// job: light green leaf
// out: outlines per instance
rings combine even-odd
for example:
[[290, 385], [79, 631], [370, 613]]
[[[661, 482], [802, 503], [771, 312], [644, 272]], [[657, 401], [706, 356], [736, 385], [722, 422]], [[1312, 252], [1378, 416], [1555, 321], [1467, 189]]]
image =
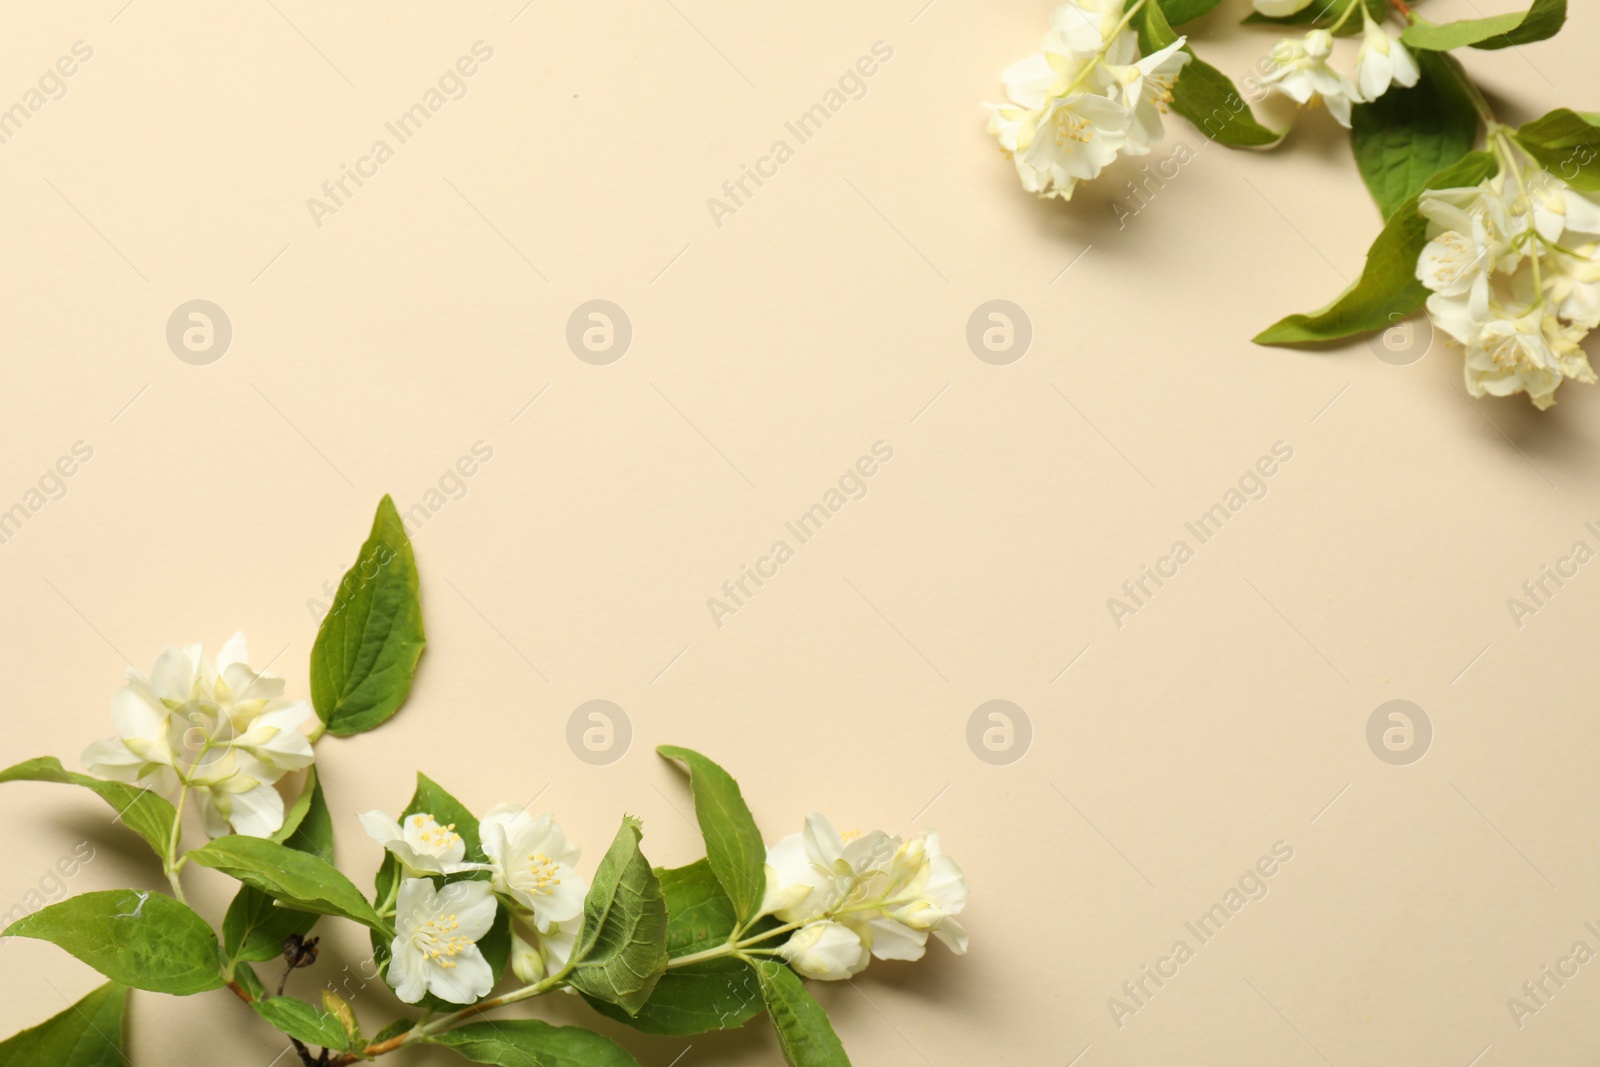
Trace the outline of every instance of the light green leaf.
[[277, 995], [266, 1000], [252, 1002], [251, 1007], [266, 1021], [284, 1033], [312, 1045], [344, 1052], [349, 1048], [349, 1037], [342, 1023], [336, 1016], [295, 998]]
[[395, 714], [408, 695], [417, 663], [425, 644], [419, 596], [419, 581], [411, 544], [392, 500], [387, 494], [380, 502], [371, 531], [354, 566], [344, 575], [330, 611], [321, 624], [311, 655], [311, 685], [313, 706], [332, 734], [346, 736], [373, 729]]
[[[1242, 21], [1247, 24], [1286, 26], [1309, 26], [1328, 27], [1340, 21], [1350, 4], [1344, 0], [1313, 0], [1310, 4], [1299, 12], [1286, 16], [1268, 16], [1254, 11]], [[1367, 10], [1373, 19], [1380, 22], [1388, 16], [1389, 0], [1367, 0]], [[1351, 35], [1362, 30], [1362, 21], [1353, 15], [1344, 21], [1336, 33], [1341, 36]]]
[[179, 901], [161, 894], [126, 889], [83, 893], [69, 898], [17, 921], [4, 932], [4, 936], [23, 936], [52, 942], [116, 982], [137, 988], [177, 995], [187, 995], [221, 987], [217, 938], [204, 920]]
[[1600, 158], [1600, 115], [1575, 112], [1567, 109], [1558, 109], [1520, 128], [1515, 135], [1518, 143], [1551, 174], [1575, 188], [1590, 192], [1600, 191], [1600, 166], [1595, 165]]
[[785, 966], [770, 960], [763, 960], [754, 964], [769, 1013], [772, 1018], [786, 1062], [793, 1067], [849, 1067], [849, 1060], [825, 1012], [809, 994], [798, 977]]
[[37, 781], [80, 785], [93, 791], [119, 813], [118, 819], [145, 839], [158, 854], [164, 854], [171, 834], [175, 812], [171, 803], [154, 793], [130, 784], [103, 780], [79, 773], [66, 771], [56, 757], [41, 757], [20, 763], [0, 773], [0, 783], [11, 781]]
[[637, 1067], [637, 1061], [626, 1051], [605, 1037], [576, 1026], [554, 1026], [538, 1020], [518, 1019], [491, 1022], [472, 1023], [434, 1036], [432, 1042], [451, 1047], [468, 1060], [498, 1067]]
[[[228, 909], [222, 927], [225, 960], [230, 969], [238, 961], [263, 961], [281, 956], [284, 941], [292, 935], [307, 935], [317, 921], [318, 915], [306, 911], [278, 906], [272, 897], [251, 885], [242, 885]], [[333, 839], [332, 820], [314, 768], [309, 772], [300, 797], [286, 818], [285, 828], [291, 830], [280, 839], [286, 847], [331, 861]]]
[[1418, 84], [1409, 88], [1393, 86], [1374, 102], [1353, 107], [1351, 139], [1356, 162], [1385, 219], [1423, 189], [1429, 177], [1456, 163], [1474, 147], [1478, 128], [1478, 115], [1451, 67], [1460, 68], [1455, 59], [1444, 53], [1420, 52], [1417, 57], [1420, 74]]
[[[649, 1033], [682, 1036], [739, 1027], [765, 1008], [755, 973], [742, 961], [727, 956], [666, 970], [635, 1017], [612, 1005], [590, 997], [589, 1002], [600, 1013]], [[726, 943], [736, 926], [734, 909], [707, 861], [703, 859], [683, 868], [656, 870], [668, 911], [667, 946], [669, 955], [678, 958]], [[769, 918], [751, 929], [752, 936], [777, 923]]]
[[638, 1013], [665, 969], [668, 957], [666, 946], [667, 912], [659, 880], [640, 850], [641, 822], [632, 816], [625, 816], [619, 831], [599, 865], [585, 901], [583, 928], [572, 957], [577, 962], [568, 979], [582, 993], [619, 1006], [630, 1015]]
[[1199, 18], [1213, 10], [1222, 0], [1159, 0], [1165, 16], [1170, 25], [1177, 26]]
[[706, 845], [708, 861], [732, 904], [739, 921], [747, 921], [759, 911], [765, 891], [765, 845], [736, 781], [719, 765], [694, 750], [673, 746], [658, 746], [657, 752], [666, 758], [683, 761], [689, 771], [697, 819]]
[[127, 1062], [122, 1049], [122, 1033], [127, 987], [114, 983], [106, 983], [78, 1002], [40, 1025], [21, 1032], [0, 1044], [0, 1067], [124, 1067]]
[[[1422, 307], [1429, 293], [1415, 277], [1416, 263], [1426, 243], [1427, 222], [1417, 210], [1417, 197], [1413, 197], [1393, 214], [1369, 250], [1362, 276], [1330, 305], [1318, 312], [1288, 316], [1256, 337], [1254, 342], [1265, 345], [1291, 345], [1329, 341], [1389, 327]], [[1493, 157], [1486, 152], [1474, 152], [1428, 180], [1426, 189], [1474, 186], [1497, 170]]]
[[[1209, 138], [1232, 147], [1262, 147], [1277, 143], [1283, 135], [1260, 124], [1232, 81], [1215, 68], [1205, 63], [1186, 45], [1191, 60], [1180, 72], [1174, 85], [1172, 109], [1186, 118]], [[1147, 56], [1175, 42], [1177, 37], [1158, 3], [1146, 3], [1137, 22], [1139, 45]]]
[[1401, 39], [1406, 45], [1419, 50], [1444, 51], [1470, 46], [1485, 50], [1495, 50], [1541, 41], [1554, 36], [1563, 26], [1567, 17], [1567, 0], [1533, 0], [1532, 6], [1526, 12], [1516, 12], [1437, 25], [1418, 19], [1402, 32]]
[[201, 848], [186, 853], [190, 862], [218, 870], [262, 891], [290, 907], [310, 912], [344, 917], [393, 935], [360, 891], [341, 873], [325, 860], [268, 840], [241, 835], [231, 835], [213, 840]]

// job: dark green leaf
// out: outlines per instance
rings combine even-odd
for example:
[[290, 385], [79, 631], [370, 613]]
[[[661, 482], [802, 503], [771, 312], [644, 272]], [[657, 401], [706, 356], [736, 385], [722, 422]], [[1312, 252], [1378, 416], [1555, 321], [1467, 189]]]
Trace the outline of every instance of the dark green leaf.
[[323, 619], [311, 654], [311, 687], [314, 707], [332, 734], [344, 736], [368, 731], [383, 723], [397, 711], [409, 692], [416, 666], [425, 644], [419, 596], [419, 581], [411, 544], [392, 500], [387, 494], [380, 502], [371, 532], [354, 566], [344, 575], [329, 614]]
[[1207, 14], [1219, 4], [1222, 0], [1160, 0], [1160, 5], [1169, 24], [1176, 26], [1195, 20]]
[[[1246, 24], [1257, 24], [1281, 26], [1311, 26], [1328, 27], [1339, 21], [1350, 5], [1346, 0], [1313, 0], [1308, 6], [1291, 15], [1278, 17], [1267, 16], [1255, 11], [1243, 20]], [[1367, 11], [1375, 21], [1381, 21], [1388, 16], [1389, 0], [1366, 0]], [[1362, 30], [1362, 21], [1353, 15], [1344, 21], [1337, 32], [1340, 37], [1353, 34]]]
[[[1329, 306], [1315, 313], [1291, 315], [1255, 337], [1256, 344], [1289, 345], [1329, 341], [1389, 327], [1422, 307], [1429, 293], [1415, 277], [1417, 262], [1426, 243], [1427, 222], [1417, 210], [1417, 197], [1413, 197], [1393, 214], [1369, 250], [1362, 276]], [[1451, 167], [1427, 180], [1426, 189], [1474, 186], [1496, 171], [1494, 158], [1486, 152], [1473, 152]]]
[[393, 1021], [378, 1031], [367, 1044], [374, 1045], [381, 1043], [410, 1032], [416, 1025], [416, 1019], [402, 1018]]
[[[1260, 147], [1276, 143], [1283, 135], [1260, 124], [1232, 81], [1215, 68], [1203, 63], [1186, 44], [1184, 50], [1192, 56], [1174, 83], [1172, 109], [1186, 118], [1209, 138], [1233, 147]], [[1148, 55], [1172, 44], [1178, 39], [1158, 4], [1147, 2], [1137, 23], [1140, 48]]]
[[[739, 1027], [764, 1009], [760, 988], [752, 970], [739, 959], [720, 958], [666, 970], [635, 1017], [614, 1006], [590, 997], [589, 1003], [600, 1013], [648, 1033], [687, 1036], [713, 1030]], [[734, 909], [705, 858], [683, 868], [656, 870], [668, 911], [667, 944], [669, 956], [681, 957], [726, 943], [735, 926]], [[752, 935], [777, 922], [769, 919], [751, 929]]]
[[765, 845], [736, 781], [719, 765], [694, 750], [673, 746], [659, 746], [657, 752], [666, 758], [681, 760], [689, 770], [697, 819], [706, 845], [708, 861], [732, 904], [739, 921], [747, 921], [759, 911], [765, 891]]
[[387, 929], [367, 900], [345, 876], [325, 860], [268, 840], [240, 835], [233, 835], [213, 840], [203, 847], [186, 853], [189, 861], [218, 870], [260, 890], [289, 906], [305, 911], [345, 917], [380, 930]]
[[1494, 50], [1541, 41], [1552, 37], [1561, 29], [1567, 18], [1567, 0], [1533, 0], [1532, 7], [1524, 11], [1435, 25], [1419, 19], [1402, 32], [1401, 39], [1406, 45], [1419, 50], [1444, 51], [1470, 46], [1485, 50]]
[[1516, 134], [1518, 143], [1551, 174], [1575, 188], [1589, 192], [1600, 191], [1600, 134], [1600, 115], [1580, 113], [1565, 109], [1559, 109], [1523, 126]]
[[127, 987], [114, 983], [107, 983], [44, 1023], [19, 1033], [0, 1044], [0, 1067], [124, 1067], [127, 1062], [122, 1049], [122, 1029]]
[[269, 1023], [284, 1033], [315, 1046], [345, 1051], [349, 1045], [348, 1035], [341, 1021], [335, 1016], [303, 1001], [290, 997], [279, 996], [251, 1003], [254, 1010]]
[[585, 901], [583, 928], [572, 957], [576, 964], [569, 978], [570, 984], [587, 995], [618, 1005], [631, 1015], [638, 1012], [663, 972], [667, 962], [666, 936], [667, 912], [659, 880], [638, 846], [642, 835], [640, 820], [626, 815], [613, 842], [600, 863]]
[[59, 902], [18, 921], [5, 931], [5, 936], [25, 936], [54, 943], [115, 982], [157, 992], [186, 995], [221, 987], [217, 938], [205, 921], [183, 904], [170, 897], [148, 891], [116, 890], [83, 893]]
[[638, 1067], [632, 1056], [607, 1038], [576, 1026], [557, 1027], [538, 1020], [517, 1019], [474, 1023], [435, 1035], [432, 1041], [452, 1048], [468, 1060], [498, 1067]]
[[20, 763], [0, 773], [0, 783], [11, 781], [37, 781], [79, 785], [91, 789], [119, 813], [119, 820], [143, 837], [158, 854], [165, 854], [175, 815], [172, 804], [156, 794], [133, 785], [105, 780], [65, 770], [57, 758], [42, 757]]
[[1454, 164], [1474, 148], [1478, 127], [1478, 115], [1450, 66], [1458, 66], [1454, 58], [1446, 54], [1419, 51], [1417, 58], [1420, 75], [1417, 85], [1409, 88], [1393, 86], [1374, 102], [1353, 107], [1351, 141], [1358, 168], [1386, 219], [1423, 189], [1429, 177]]
[[[284, 940], [293, 935], [306, 935], [319, 918], [315, 913], [278, 906], [272, 897], [251, 885], [241, 885], [225, 916], [222, 928], [225, 960], [230, 967], [237, 961], [262, 961], [279, 957]], [[292, 828], [281, 841], [287, 847], [332, 861], [332, 819], [313, 767], [308, 776], [300, 798], [291, 810], [293, 823], [286, 817], [285, 828]]]
[[799, 978], [785, 966], [770, 960], [763, 960], [754, 964], [769, 1013], [772, 1018], [786, 1062], [793, 1067], [849, 1067], [849, 1060], [824, 1011], [805, 989]]

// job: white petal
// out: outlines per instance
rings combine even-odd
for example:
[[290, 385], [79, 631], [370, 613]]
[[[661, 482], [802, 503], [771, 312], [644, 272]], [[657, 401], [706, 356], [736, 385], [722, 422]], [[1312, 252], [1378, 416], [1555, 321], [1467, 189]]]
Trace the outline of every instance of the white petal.
[[231, 794], [228, 799], [229, 811], [228, 820], [237, 833], [248, 836], [269, 837], [282, 827], [284, 814], [284, 805], [280, 794], [271, 786], [263, 783], [243, 792]]
[[375, 810], [358, 814], [358, 818], [364, 830], [375, 840], [384, 845], [401, 838], [401, 829], [397, 821], [380, 811]]
[[400, 1000], [407, 1003], [417, 1003], [427, 991], [427, 972], [429, 965], [418, 950], [411, 946], [405, 939], [397, 937], [391, 945], [391, 955], [386, 978]]
[[432, 964], [427, 965], [428, 989], [436, 996], [454, 1004], [471, 1004], [489, 993], [495, 983], [495, 975], [480, 949], [474, 945], [464, 950], [449, 961], [455, 966], [447, 968]]
[[232, 635], [219, 651], [215, 662], [215, 666], [218, 672], [225, 673], [228, 667], [233, 664], [242, 664], [247, 665], [249, 660], [247, 643], [245, 633], [241, 630]]
[[912, 961], [920, 959], [924, 955], [927, 936], [926, 932], [914, 930], [888, 918], [875, 918], [868, 923], [872, 935], [871, 954], [881, 960], [893, 960]]

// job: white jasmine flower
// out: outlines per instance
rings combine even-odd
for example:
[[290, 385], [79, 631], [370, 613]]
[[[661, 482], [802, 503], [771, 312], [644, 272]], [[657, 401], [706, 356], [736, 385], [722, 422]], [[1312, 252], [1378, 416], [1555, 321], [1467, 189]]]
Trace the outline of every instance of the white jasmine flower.
[[1568, 378], [1592, 384], [1596, 378], [1580, 345], [1589, 331], [1600, 325], [1600, 241], [1572, 239], [1583, 231], [1568, 227], [1600, 226], [1600, 206], [1546, 173], [1535, 173], [1538, 192], [1525, 198], [1520, 190], [1528, 181], [1498, 174], [1474, 187], [1428, 191], [1419, 199], [1419, 210], [1429, 221], [1429, 241], [1418, 261], [1416, 276], [1431, 291], [1426, 306], [1435, 324], [1464, 348], [1465, 383], [1472, 396], [1505, 396], [1525, 391], [1537, 408], [1549, 408], [1559, 385]]
[[[963, 910], [969, 893], [960, 867], [941, 851], [938, 833], [931, 832], [903, 841], [876, 831], [863, 835], [840, 835], [824, 816], [812, 812], [802, 833], [790, 835], [767, 849], [767, 893], [762, 910], [787, 922], [804, 924], [784, 947], [783, 955], [804, 975], [821, 978], [850, 977], [866, 965], [867, 958], [910, 960], [921, 959], [930, 932], [959, 954], [967, 950], [967, 933], [955, 917]], [[853, 936], [848, 938], [834, 927], [842, 927]]]
[[1588, 330], [1600, 328], [1600, 241], [1569, 245], [1569, 254], [1552, 257], [1549, 263], [1550, 270], [1546, 281], [1550, 297], [1561, 319]]
[[519, 921], [513, 922], [510, 962], [514, 974], [524, 983], [531, 984], [541, 981], [550, 974], [557, 973], [565, 967], [575, 946], [581, 921], [575, 920], [568, 923], [551, 923], [548, 930], [541, 932], [535, 927]]
[[941, 850], [937, 831], [915, 837], [898, 848], [886, 874], [888, 884], [874, 910], [862, 914], [870, 934], [865, 938], [874, 956], [880, 959], [916, 960], [923, 956], [928, 933], [934, 934], [958, 955], [967, 952], [968, 936], [964, 927], [953, 917], [963, 910], [969, 893], [961, 868]]
[[1253, 0], [1253, 5], [1258, 12], [1264, 16], [1275, 18], [1287, 17], [1303, 10], [1311, 4], [1312, 0]]
[[89, 745], [82, 757], [85, 767], [99, 776], [143, 785], [168, 794], [185, 784], [197, 799], [209, 835], [222, 836], [231, 827], [243, 834], [268, 837], [282, 825], [283, 803], [273, 784], [286, 773], [308, 767], [314, 759], [309, 740], [300, 728], [313, 714], [307, 702], [283, 700], [284, 680], [249, 668], [246, 640], [241, 632], [225, 643], [214, 666], [199, 645], [167, 648], [158, 658], [149, 678], [130, 668], [125, 686], [112, 698], [112, 717], [118, 736]]
[[1332, 51], [1333, 37], [1327, 30], [1316, 29], [1308, 33], [1302, 41], [1287, 39], [1279, 41], [1272, 50], [1273, 70], [1261, 79], [1262, 83], [1276, 89], [1303, 105], [1319, 99], [1326, 105], [1330, 114], [1343, 126], [1349, 128], [1352, 104], [1360, 100], [1359, 92], [1349, 78], [1332, 68], [1327, 61]]
[[1077, 94], [1054, 100], [1041, 117], [1030, 146], [1017, 156], [1024, 187], [1040, 196], [1070, 199], [1078, 181], [1097, 177], [1127, 143], [1131, 112], [1119, 102], [1099, 96]]
[[1358, 54], [1355, 81], [1362, 101], [1371, 102], [1383, 95], [1393, 83], [1409, 88], [1418, 82], [1420, 75], [1416, 62], [1404, 45], [1370, 17], [1363, 2], [1364, 33], [1363, 42]]
[[1122, 0], [1073, 0], [1055, 8], [1050, 15], [1050, 28], [1045, 43], [1045, 51], [1066, 55], [1093, 55], [1105, 45], [1121, 21], [1124, 13]]
[[870, 954], [855, 931], [839, 922], [819, 921], [807, 925], [796, 931], [779, 950], [779, 955], [804, 977], [820, 980], [838, 980], [851, 978], [865, 969], [870, 961]]
[[1180, 73], [1192, 56], [1183, 50], [1187, 39], [1181, 36], [1172, 44], [1129, 65], [1113, 65], [1109, 69], [1121, 101], [1131, 114], [1125, 150], [1131, 155], [1147, 154], [1150, 146], [1160, 141], [1164, 134], [1163, 118], [1173, 101], [1173, 88]]
[[873, 872], [885, 869], [899, 843], [879, 830], [863, 835], [853, 834], [849, 843], [822, 814], [809, 813], [803, 832], [789, 835], [767, 849], [767, 886], [762, 913], [773, 914], [785, 922], [806, 922], [831, 913], [850, 902], [852, 895]]
[[481, 844], [490, 861], [493, 888], [534, 917], [535, 925], [542, 932], [550, 930], [552, 924], [574, 923], [581, 915], [588, 884], [574, 869], [581, 852], [568, 843], [560, 827], [547, 815], [535, 817], [511, 805], [503, 805], [490, 812], [480, 823]]
[[455, 832], [455, 823], [441, 826], [431, 814], [418, 813], [406, 817], [403, 825], [380, 811], [369, 811], [358, 816], [364, 829], [397, 858], [407, 875], [413, 877], [434, 876], [489, 869], [487, 865], [463, 862], [465, 855], [465, 841]]
[[[1574, 189], [1547, 171], [1536, 175], [1529, 196], [1531, 203], [1531, 227], [1546, 241], [1552, 243], [1560, 241], [1565, 233], [1573, 232], [1589, 235], [1600, 235], [1600, 205], [1587, 195]], [[1524, 206], [1520, 198], [1515, 207]]]
[[476, 943], [493, 927], [497, 906], [488, 882], [459, 880], [437, 891], [430, 879], [403, 879], [397, 899], [396, 932], [386, 978], [402, 1002], [417, 1003], [426, 992], [455, 1004], [472, 1004], [492, 990], [496, 977]]
[[1544, 410], [1553, 404], [1555, 391], [1566, 377], [1592, 385], [1597, 379], [1580, 345], [1586, 328], [1561, 324], [1547, 309], [1536, 307], [1518, 316], [1497, 318], [1486, 324], [1477, 340], [1466, 347], [1466, 385], [1473, 396], [1506, 396], [1525, 391], [1537, 408]]

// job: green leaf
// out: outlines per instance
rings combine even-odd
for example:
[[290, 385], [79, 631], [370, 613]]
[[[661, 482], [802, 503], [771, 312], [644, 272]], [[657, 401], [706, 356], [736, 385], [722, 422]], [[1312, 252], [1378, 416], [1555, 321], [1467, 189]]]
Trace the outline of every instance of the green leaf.
[[[291, 936], [308, 934], [319, 918], [316, 914], [277, 905], [272, 897], [253, 885], [242, 885], [228, 909], [222, 927], [225, 962], [231, 971], [237, 961], [264, 961], [281, 956], [284, 941]], [[314, 768], [309, 772], [300, 797], [287, 816], [282, 842], [286, 847], [331, 861], [332, 843], [332, 820]]]
[[747, 921], [759, 911], [765, 891], [765, 845], [736, 781], [719, 765], [694, 750], [673, 746], [658, 746], [657, 752], [666, 758], [683, 761], [689, 771], [697, 819], [707, 848], [707, 859], [731, 902], [740, 921]]
[[799, 978], [785, 966], [769, 960], [763, 960], [754, 964], [769, 1013], [772, 1018], [786, 1062], [793, 1067], [848, 1067], [850, 1062], [824, 1011], [805, 989]]
[[432, 1042], [451, 1047], [469, 1061], [501, 1067], [637, 1067], [637, 1061], [626, 1051], [605, 1037], [576, 1026], [554, 1026], [538, 1020], [518, 1019], [473, 1023], [435, 1035]]
[[1418, 84], [1409, 88], [1394, 86], [1372, 103], [1355, 105], [1352, 112], [1352, 146], [1358, 167], [1386, 219], [1424, 188], [1426, 180], [1471, 152], [1477, 136], [1478, 116], [1451, 66], [1459, 67], [1456, 60], [1447, 54], [1420, 52], [1417, 57], [1420, 74]]
[[668, 958], [666, 946], [667, 911], [659, 880], [640, 850], [641, 822], [632, 816], [626, 816], [613, 842], [599, 865], [585, 901], [583, 927], [572, 958], [577, 961], [569, 977], [570, 984], [585, 994], [619, 1006], [632, 1016], [638, 1012], [665, 969]]
[[368, 1045], [375, 1045], [410, 1032], [417, 1024], [417, 1020], [406, 1018], [399, 1018], [388, 1024], [377, 1032], [369, 1041]]
[[4, 932], [5, 936], [24, 936], [54, 943], [115, 982], [137, 988], [183, 996], [221, 987], [217, 937], [203, 919], [177, 900], [157, 893], [127, 889], [83, 893], [50, 906], [16, 922]]
[[[1286, 16], [1268, 16], [1254, 11], [1242, 21], [1247, 24], [1286, 26], [1313, 26], [1328, 27], [1340, 20], [1349, 5], [1341, 0], [1312, 0], [1311, 4], [1296, 13]], [[1367, 10], [1373, 19], [1380, 22], [1388, 16], [1389, 0], [1366, 0]], [[1341, 36], [1351, 35], [1362, 30], [1362, 22], [1353, 16], [1344, 21], [1336, 33]]]
[[1222, 0], [1158, 0], [1168, 23], [1174, 26], [1180, 25], [1199, 18], [1213, 10]]
[[[1429, 292], [1415, 277], [1416, 264], [1426, 243], [1427, 220], [1417, 211], [1418, 196], [1414, 196], [1393, 214], [1369, 250], [1362, 276], [1332, 303], [1318, 312], [1288, 316], [1253, 339], [1264, 345], [1289, 345], [1329, 341], [1388, 327], [1422, 307]], [[1476, 151], [1426, 181], [1426, 189], [1473, 186], [1493, 174], [1497, 165], [1490, 154]]]
[[233, 971], [233, 980], [253, 998], [258, 999], [264, 999], [267, 995], [264, 985], [253, 967], [246, 964], [238, 964]]
[[231, 835], [213, 840], [203, 847], [186, 853], [190, 862], [218, 870], [262, 891], [290, 907], [305, 911], [344, 917], [392, 935], [371, 905], [354, 885], [328, 861], [268, 840], [240, 835]]
[[79, 773], [66, 771], [56, 757], [41, 757], [20, 763], [0, 773], [0, 783], [11, 781], [36, 781], [78, 785], [91, 789], [119, 813], [118, 819], [145, 839], [157, 853], [164, 855], [171, 835], [175, 812], [171, 803], [154, 793], [130, 784], [103, 780]]
[[0, 1044], [0, 1067], [123, 1067], [127, 1062], [122, 1049], [122, 1033], [127, 987], [114, 983], [106, 983], [78, 1002], [40, 1025], [21, 1032]]
[[251, 1007], [266, 1021], [284, 1033], [311, 1045], [345, 1052], [349, 1046], [348, 1035], [341, 1021], [334, 1015], [295, 998], [276, 995], [263, 1001], [252, 1002]]
[[1533, 0], [1532, 6], [1526, 11], [1458, 21], [1436, 26], [1421, 19], [1408, 26], [1401, 34], [1402, 43], [1419, 50], [1444, 51], [1470, 46], [1485, 50], [1495, 50], [1544, 40], [1554, 36], [1563, 26], [1567, 17], [1567, 0]]
[[1515, 136], [1519, 144], [1551, 174], [1575, 188], [1589, 192], [1600, 191], [1600, 166], [1595, 165], [1600, 158], [1600, 115], [1580, 113], [1565, 109], [1558, 109], [1520, 128]]
[[[1201, 61], [1186, 44], [1184, 49], [1191, 57], [1178, 76], [1173, 88], [1172, 109], [1187, 119], [1209, 138], [1233, 147], [1261, 147], [1277, 143], [1283, 135], [1260, 124], [1232, 81], [1217, 69]], [[1144, 54], [1149, 55], [1175, 42], [1177, 38], [1159, 4], [1146, 3], [1137, 22], [1139, 43]]]
[[392, 499], [386, 495], [380, 502], [369, 537], [361, 549], [358, 559], [341, 581], [332, 609], [322, 622], [311, 655], [311, 685], [313, 705], [330, 732], [344, 737], [373, 729], [391, 717], [400, 707], [410, 690], [416, 666], [425, 644], [419, 596], [419, 581], [411, 544]]
[[[649, 1033], [683, 1036], [739, 1027], [765, 1009], [755, 973], [743, 962], [730, 956], [666, 970], [637, 1015], [631, 1017], [618, 1007], [590, 998], [588, 1003], [602, 1014]], [[683, 868], [656, 870], [668, 911], [667, 948], [672, 958], [692, 954], [727, 942], [736, 925], [734, 908], [706, 859]], [[751, 929], [751, 935], [777, 924], [769, 918]]]

